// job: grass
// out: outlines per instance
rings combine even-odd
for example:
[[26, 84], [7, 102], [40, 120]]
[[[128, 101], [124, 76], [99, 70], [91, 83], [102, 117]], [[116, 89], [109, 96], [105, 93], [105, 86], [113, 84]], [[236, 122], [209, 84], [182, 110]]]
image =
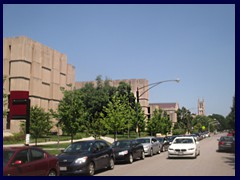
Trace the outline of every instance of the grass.
[[[24, 144], [25, 142], [25, 135], [23, 134], [15, 134], [14, 136], [10, 137], [4, 137], [3, 141], [3, 145], [16, 144]], [[59, 138], [59, 141], [64, 141], [71, 140], [71, 136], [65, 135], [58, 136], [56, 135], [49, 135], [45, 137], [41, 137], [37, 139], [37, 143], [44, 142], [52, 141], [56, 141], [57, 142]], [[89, 137], [85, 135], [87, 134], [82, 133], [78, 133], [78, 134], [74, 136], [74, 139], [81, 139], [85, 137]], [[31, 137], [30, 138], [30, 143], [35, 143], [35, 139]]]

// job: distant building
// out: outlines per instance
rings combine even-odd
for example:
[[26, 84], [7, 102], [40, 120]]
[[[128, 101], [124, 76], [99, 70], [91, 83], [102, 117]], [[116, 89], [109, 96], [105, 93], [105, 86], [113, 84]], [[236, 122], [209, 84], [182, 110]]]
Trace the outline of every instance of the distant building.
[[150, 108], [150, 114], [154, 114], [153, 113], [156, 109], [158, 110], [160, 109], [166, 112], [167, 112], [168, 116], [169, 114], [170, 120], [173, 122], [171, 123], [176, 123], [177, 121], [177, 113], [176, 113], [179, 108], [179, 107], [178, 103], [151, 103], [149, 104]]
[[[31, 101], [31, 106], [36, 105], [46, 110], [46, 111], [50, 109], [56, 110], [58, 106], [60, 100], [62, 99], [63, 95], [60, 88], [70, 89], [67, 85], [71, 84], [75, 85], [75, 67], [67, 63], [67, 56], [61, 53], [42, 44], [24, 36], [9, 38], [4, 38], [3, 43], [3, 75], [7, 77], [7, 78], [4, 84], [4, 93], [10, 94], [10, 91], [18, 90], [19, 91], [29, 91], [29, 97]], [[20, 131], [20, 125], [19, 120], [15, 120], [3, 119], [3, 131], [11, 133], [15, 133]]]
[[204, 99], [200, 100], [198, 98], [198, 115], [203, 115], [201, 116], [205, 115], [205, 103]]

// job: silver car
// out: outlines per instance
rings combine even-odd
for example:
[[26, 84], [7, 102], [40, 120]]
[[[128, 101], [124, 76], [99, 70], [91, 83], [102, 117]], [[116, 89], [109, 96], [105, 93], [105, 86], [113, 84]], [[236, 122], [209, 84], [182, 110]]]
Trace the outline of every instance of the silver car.
[[152, 156], [155, 154], [160, 154], [161, 152], [161, 145], [159, 141], [154, 137], [143, 137], [141, 138], [137, 138], [137, 141], [143, 145], [144, 149], [145, 155]]

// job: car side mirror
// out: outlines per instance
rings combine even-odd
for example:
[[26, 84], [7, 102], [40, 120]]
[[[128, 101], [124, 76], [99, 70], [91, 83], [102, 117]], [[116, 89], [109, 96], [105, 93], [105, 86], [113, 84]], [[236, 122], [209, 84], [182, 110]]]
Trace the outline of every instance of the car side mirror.
[[20, 160], [17, 160], [13, 163], [11, 164], [14, 166], [18, 166], [24, 163]]
[[172, 142], [169, 142], [169, 144], [172, 144]]

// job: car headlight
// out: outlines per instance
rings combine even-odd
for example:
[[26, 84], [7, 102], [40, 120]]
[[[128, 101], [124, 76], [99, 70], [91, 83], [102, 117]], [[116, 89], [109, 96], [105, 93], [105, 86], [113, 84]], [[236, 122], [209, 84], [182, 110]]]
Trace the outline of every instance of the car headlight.
[[194, 150], [194, 148], [190, 148], [187, 150]]
[[80, 164], [85, 163], [88, 157], [86, 155], [85, 157], [79, 158], [75, 160], [76, 165], [77, 164]]
[[175, 150], [172, 148], [168, 148], [168, 150]]
[[124, 155], [128, 154], [128, 150], [123, 151], [119, 152], [119, 155]]
[[147, 145], [143, 147], [145, 148], [143, 149], [148, 149], [152, 146], [149, 145]]

